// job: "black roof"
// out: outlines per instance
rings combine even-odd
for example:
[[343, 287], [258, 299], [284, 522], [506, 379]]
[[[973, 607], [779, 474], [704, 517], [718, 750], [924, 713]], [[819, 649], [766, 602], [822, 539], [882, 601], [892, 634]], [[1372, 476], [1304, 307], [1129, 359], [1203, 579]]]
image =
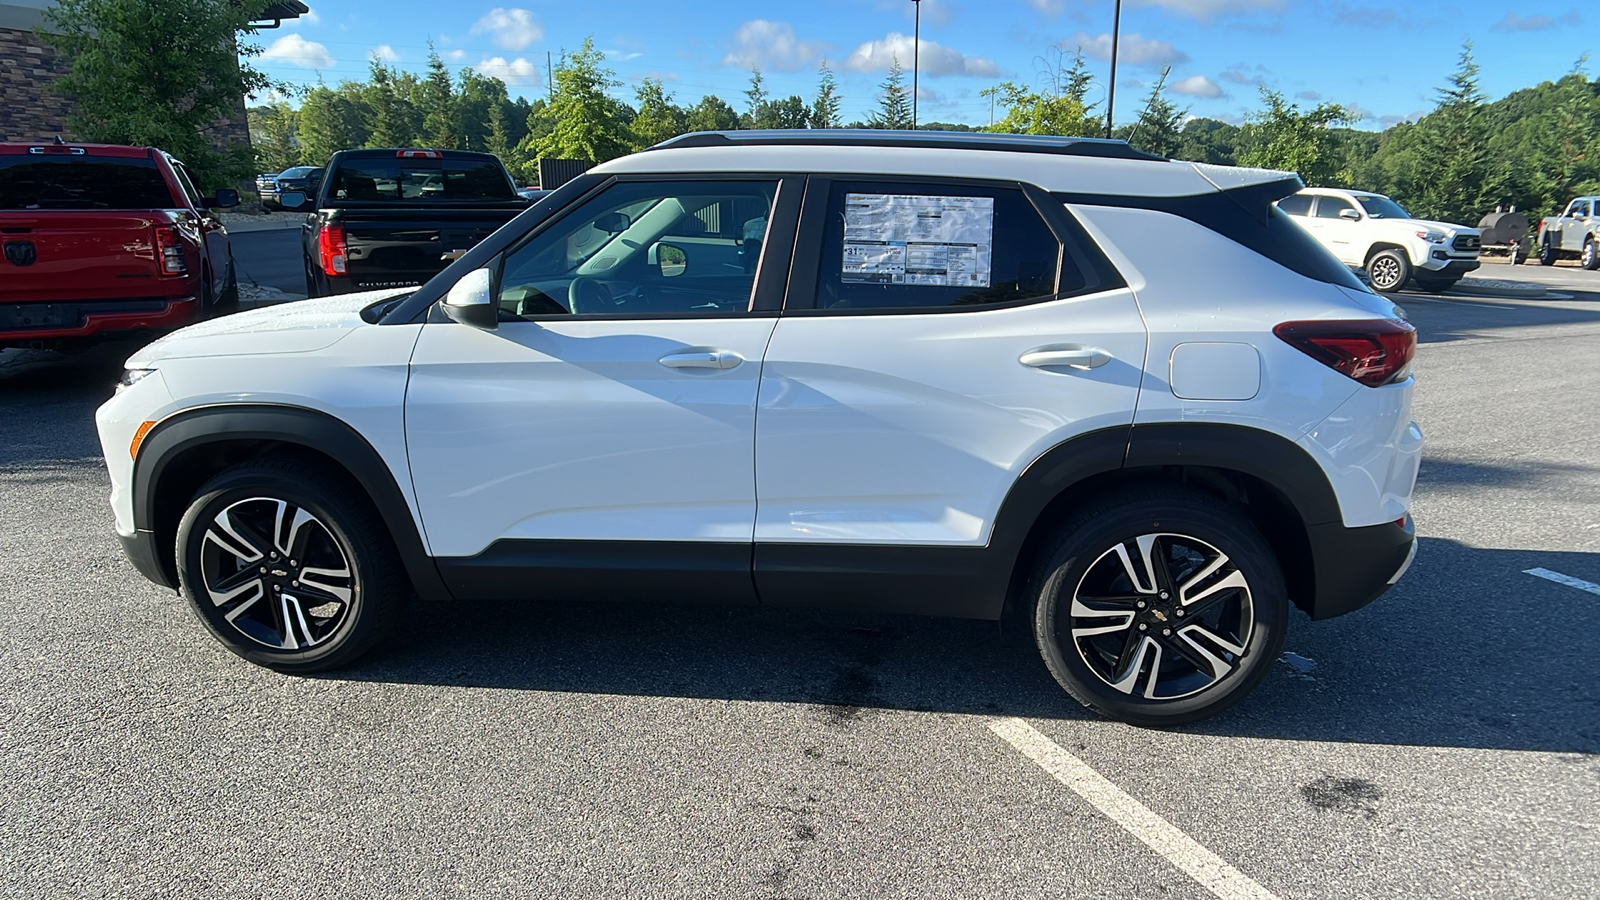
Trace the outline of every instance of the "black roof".
[[300, 0], [270, 0], [262, 11], [257, 15], [253, 21], [260, 22], [296, 19], [309, 13], [309, 7]]
[[1165, 158], [1133, 148], [1124, 141], [1095, 138], [973, 132], [867, 129], [778, 129], [690, 133], [660, 143], [649, 149], [688, 148], [730, 146], [827, 146], [927, 148], [1039, 153], [1073, 156], [1143, 160], [1161, 160]]

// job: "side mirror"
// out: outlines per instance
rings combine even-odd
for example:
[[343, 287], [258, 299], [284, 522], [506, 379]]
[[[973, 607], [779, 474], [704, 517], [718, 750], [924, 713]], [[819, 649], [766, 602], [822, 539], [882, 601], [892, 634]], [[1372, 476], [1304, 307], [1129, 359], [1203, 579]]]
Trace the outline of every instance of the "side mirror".
[[306, 193], [302, 191], [285, 191], [280, 194], [278, 202], [286, 211], [299, 211], [305, 208], [308, 199]]
[[683, 274], [687, 266], [688, 258], [686, 251], [677, 245], [662, 243], [655, 243], [649, 248], [648, 257], [648, 263], [657, 266], [662, 277], [673, 277]]
[[450, 288], [441, 306], [446, 316], [455, 322], [485, 330], [495, 330], [498, 325], [498, 309], [492, 294], [492, 277], [488, 268], [480, 268], [467, 273]]
[[1357, 210], [1349, 208], [1345, 208], [1340, 211], [1339, 218], [1352, 221], [1360, 221], [1361, 215]]
[[239, 205], [239, 192], [234, 189], [218, 189], [214, 196], [202, 198], [203, 205], [207, 208], [231, 208]]

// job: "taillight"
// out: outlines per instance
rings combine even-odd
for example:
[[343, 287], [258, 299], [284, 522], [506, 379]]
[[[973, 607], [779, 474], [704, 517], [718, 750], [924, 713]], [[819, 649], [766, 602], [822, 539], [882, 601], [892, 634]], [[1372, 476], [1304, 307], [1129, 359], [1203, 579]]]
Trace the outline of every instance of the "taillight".
[[323, 226], [319, 233], [320, 264], [323, 272], [330, 276], [344, 276], [347, 272], [346, 232], [341, 226]]
[[180, 275], [187, 274], [187, 265], [184, 258], [183, 248], [176, 226], [155, 226], [156, 245], [160, 255], [160, 266], [162, 275]]
[[1408, 375], [1416, 347], [1416, 329], [1408, 323], [1397, 319], [1352, 321], [1303, 321], [1282, 323], [1274, 328], [1274, 334], [1300, 351], [1364, 385], [1375, 387], [1403, 380]]

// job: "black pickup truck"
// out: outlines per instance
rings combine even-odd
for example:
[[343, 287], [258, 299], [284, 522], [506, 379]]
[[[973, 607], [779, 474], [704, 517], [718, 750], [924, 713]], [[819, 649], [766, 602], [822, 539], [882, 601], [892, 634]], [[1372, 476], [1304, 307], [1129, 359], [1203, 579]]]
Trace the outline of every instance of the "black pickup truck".
[[489, 154], [464, 151], [416, 149], [362, 149], [336, 152], [329, 161], [316, 198], [287, 190], [278, 198], [286, 210], [308, 213], [302, 237], [307, 293], [312, 297], [422, 284], [527, 207], [500, 160]]

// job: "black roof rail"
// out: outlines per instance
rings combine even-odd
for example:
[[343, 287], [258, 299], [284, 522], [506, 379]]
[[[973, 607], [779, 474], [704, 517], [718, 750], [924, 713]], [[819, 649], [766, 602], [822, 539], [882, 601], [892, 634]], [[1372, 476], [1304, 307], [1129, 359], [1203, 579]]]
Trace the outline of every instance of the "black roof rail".
[[827, 146], [953, 149], [1033, 153], [1102, 158], [1162, 161], [1167, 158], [1133, 148], [1124, 141], [1095, 138], [967, 132], [923, 131], [872, 129], [774, 129], [689, 133], [662, 142], [648, 149], [668, 149], [743, 146]]

